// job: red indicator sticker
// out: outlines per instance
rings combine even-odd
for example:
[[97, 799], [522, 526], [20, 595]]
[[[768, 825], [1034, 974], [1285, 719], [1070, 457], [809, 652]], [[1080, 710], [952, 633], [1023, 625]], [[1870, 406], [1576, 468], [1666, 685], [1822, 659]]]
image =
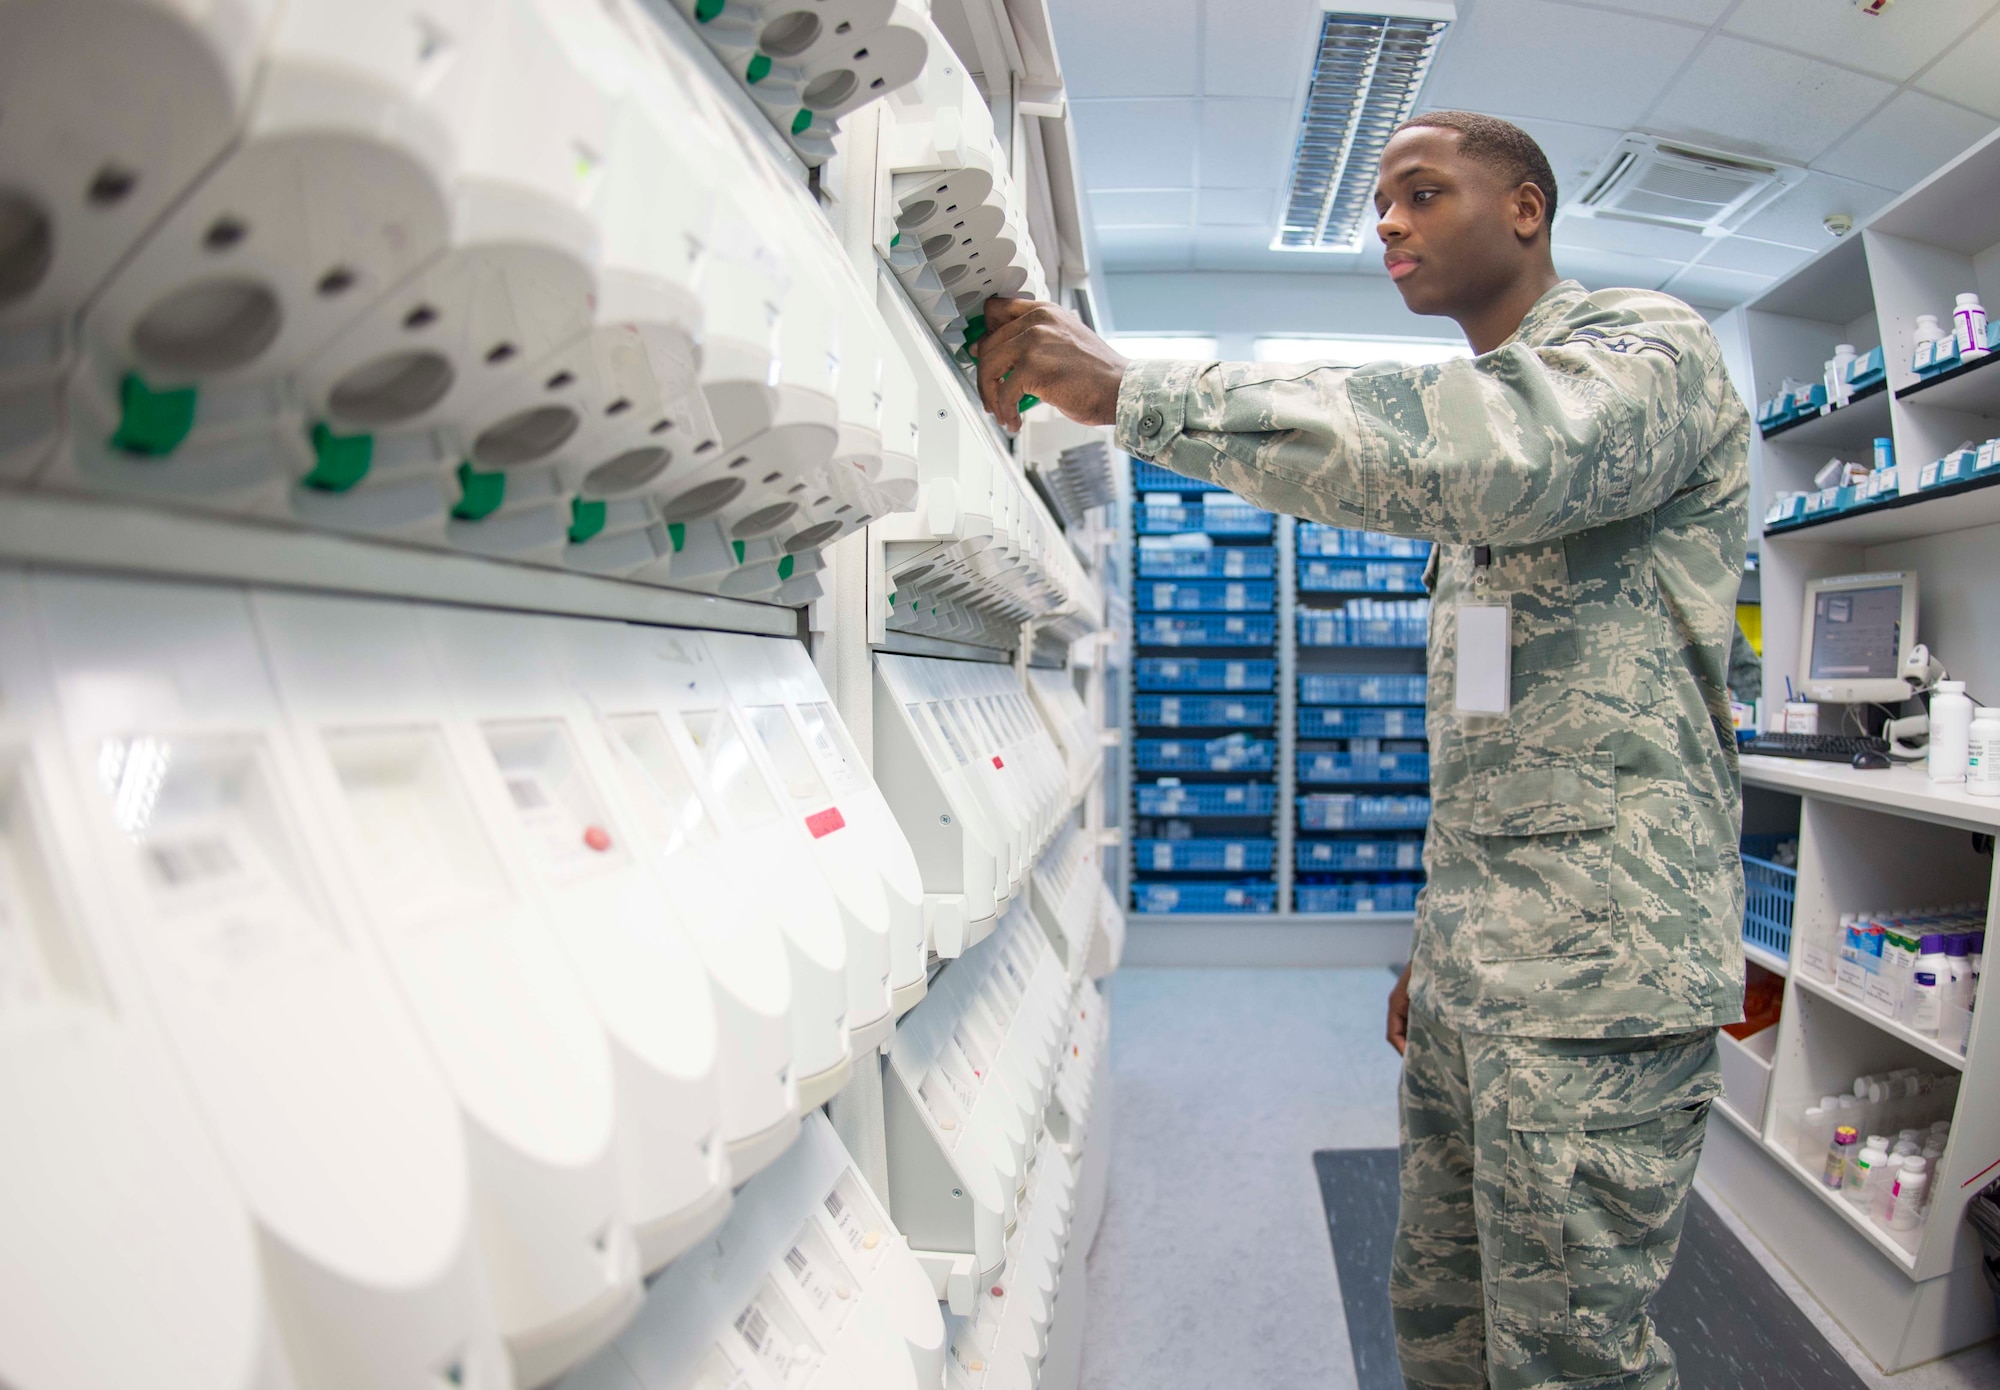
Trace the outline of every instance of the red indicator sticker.
[[589, 849], [601, 853], [609, 850], [612, 843], [608, 832], [601, 827], [593, 825], [584, 830], [583, 841]]
[[1000, 769], [1004, 768], [1004, 764], [1002, 760], [997, 754], [992, 757], [992, 763], [996, 769]]
[[831, 807], [805, 817], [805, 824], [815, 839], [819, 838], [845, 827], [845, 822], [843, 816], [837, 807]]

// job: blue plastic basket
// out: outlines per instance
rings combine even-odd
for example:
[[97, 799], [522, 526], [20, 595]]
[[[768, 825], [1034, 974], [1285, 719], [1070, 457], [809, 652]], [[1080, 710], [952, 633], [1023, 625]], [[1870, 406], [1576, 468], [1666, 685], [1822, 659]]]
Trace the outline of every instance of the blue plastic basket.
[[1270, 871], [1275, 859], [1275, 842], [1267, 839], [1238, 840], [1216, 839], [1163, 840], [1149, 839], [1134, 841], [1132, 867], [1137, 872], [1243, 872]]
[[1135, 604], [1141, 612], [1228, 613], [1268, 613], [1275, 604], [1275, 584], [1267, 580], [1211, 581], [1142, 580], [1134, 585]]
[[1423, 738], [1426, 732], [1425, 711], [1421, 708], [1332, 708], [1305, 706], [1298, 710], [1297, 730], [1299, 738], [1310, 739], [1382, 738]]
[[1297, 614], [1298, 645], [1313, 647], [1421, 647], [1427, 644], [1428, 619], [1413, 617], [1361, 618], [1337, 611], [1302, 611]]
[[1301, 752], [1296, 755], [1297, 778], [1300, 783], [1372, 784], [1429, 782], [1429, 754], [1415, 752], [1362, 754], [1330, 752]]
[[1300, 829], [1325, 831], [1358, 829], [1371, 830], [1419, 829], [1428, 823], [1431, 799], [1427, 796], [1381, 796], [1346, 793], [1312, 793], [1296, 796]]
[[1303, 592], [1420, 593], [1424, 591], [1422, 580], [1425, 562], [1420, 560], [1324, 558], [1301, 558], [1298, 570], [1298, 589]]
[[1134, 722], [1136, 726], [1163, 728], [1272, 727], [1275, 717], [1275, 698], [1268, 696], [1227, 697], [1139, 695], [1134, 698]]
[[1797, 837], [1784, 835], [1745, 835], [1741, 842], [1746, 891], [1743, 936], [1745, 942], [1789, 960], [1798, 870], [1777, 864], [1770, 860], [1781, 842]]
[[1426, 697], [1426, 678], [1423, 674], [1401, 675], [1392, 674], [1348, 675], [1309, 673], [1299, 676], [1299, 699], [1302, 705], [1393, 705], [1422, 706]]
[[1423, 561], [1428, 559], [1431, 543], [1427, 541], [1312, 523], [1301, 523], [1297, 530], [1297, 550], [1299, 555], [1310, 557], [1399, 558]]
[[1206, 647], [1239, 646], [1271, 647], [1275, 642], [1275, 618], [1268, 614], [1211, 614], [1149, 613], [1138, 616], [1135, 625], [1135, 642], [1142, 646], [1183, 646]]
[[1276, 743], [1270, 740], [1245, 738], [1238, 735], [1216, 739], [1141, 739], [1134, 742], [1135, 767], [1142, 772], [1207, 771], [1214, 772], [1270, 772], [1274, 766]]
[[1138, 813], [1147, 816], [1247, 816], [1269, 817], [1274, 813], [1276, 788], [1266, 783], [1216, 784], [1139, 783], [1134, 788]]
[[1135, 493], [1170, 492], [1199, 492], [1226, 491], [1220, 485], [1207, 480], [1185, 477], [1153, 463], [1133, 459], [1133, 485]]
[[1363, 881], [1324, 883], [1299, 883], [1294, 892], [1297, 911], [1304, 913], [1405, 913], [1414, 911], [1421, 884], [1408, 881]]
[[1271, 535], [1275, 519], [1274, 514], [1245, 503], [1232, 501], [1205, 505], [1135, 504], [1136, 521], [1135, 534], [1156, 535], [1195, 532], [1214, 536]]
[[1270, 691], [1273, 687], [1277, 663], [1270, 660], [1228, 660], [1213, 658], [1139, 658], [1135, 664], [1138, 689], [1145, 691]]
[[1143, 545], [1137, 547], [1137, 575], [1142, 579], [1269, 579], [1275, 575], [1275, 549], [1269, 546], [1237, 546]]
[[1141, 913], [1269, 913], [1275, 910], [1276, 886], [1268, 881], [1247, 881], [1238, 883], [1145, 881], [1133, 883], [1134, 910]]
[[1356, 872], [1396, 870], [1403, 871], [1422, 869], [1422, 837], [1406, 837], [1328, 841], [1301, 841], [1295, 844], [1295, 863], [1299, 872]]

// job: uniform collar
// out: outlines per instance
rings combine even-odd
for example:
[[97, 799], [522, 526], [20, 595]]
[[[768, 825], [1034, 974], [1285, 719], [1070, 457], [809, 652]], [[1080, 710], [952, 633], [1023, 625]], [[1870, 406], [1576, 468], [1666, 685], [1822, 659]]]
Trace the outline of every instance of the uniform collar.
[[1563, 319], [1576, 301], [1588, 292], [1576, 280], [1562, 280], [1543, 294], [1530, 308], [1515, 331], [1501, 344], [1502, 348], [1517, 342], [1532, 346], [1544, 346], [1552, 338], [1555, 325]]

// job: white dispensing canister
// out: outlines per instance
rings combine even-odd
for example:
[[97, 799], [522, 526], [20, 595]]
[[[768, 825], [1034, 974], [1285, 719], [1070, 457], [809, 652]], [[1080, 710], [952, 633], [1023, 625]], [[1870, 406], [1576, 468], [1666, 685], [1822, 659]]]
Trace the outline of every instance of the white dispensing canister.
[[1956, 680], [1940, 680], [1936, 685], [1930, 704], [1927, 768], [1929, 779], [1935, 782], [1962, 782], [1966, 780], [1969, 733], [1972, 716], [1972, 704], [1965, 692], [1965, 682]]

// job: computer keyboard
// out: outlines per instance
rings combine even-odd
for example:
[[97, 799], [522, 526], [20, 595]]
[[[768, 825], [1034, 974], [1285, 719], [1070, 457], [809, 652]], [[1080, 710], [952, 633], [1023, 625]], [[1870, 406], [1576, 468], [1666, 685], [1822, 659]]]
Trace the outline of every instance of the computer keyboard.
[[1877, 737], [1835, 734], [1761, 733], [1740, 745], [1740, 753], [1846, 763], [1857, 754], [1867, 752], [1887, 755], [1887, 741]]

